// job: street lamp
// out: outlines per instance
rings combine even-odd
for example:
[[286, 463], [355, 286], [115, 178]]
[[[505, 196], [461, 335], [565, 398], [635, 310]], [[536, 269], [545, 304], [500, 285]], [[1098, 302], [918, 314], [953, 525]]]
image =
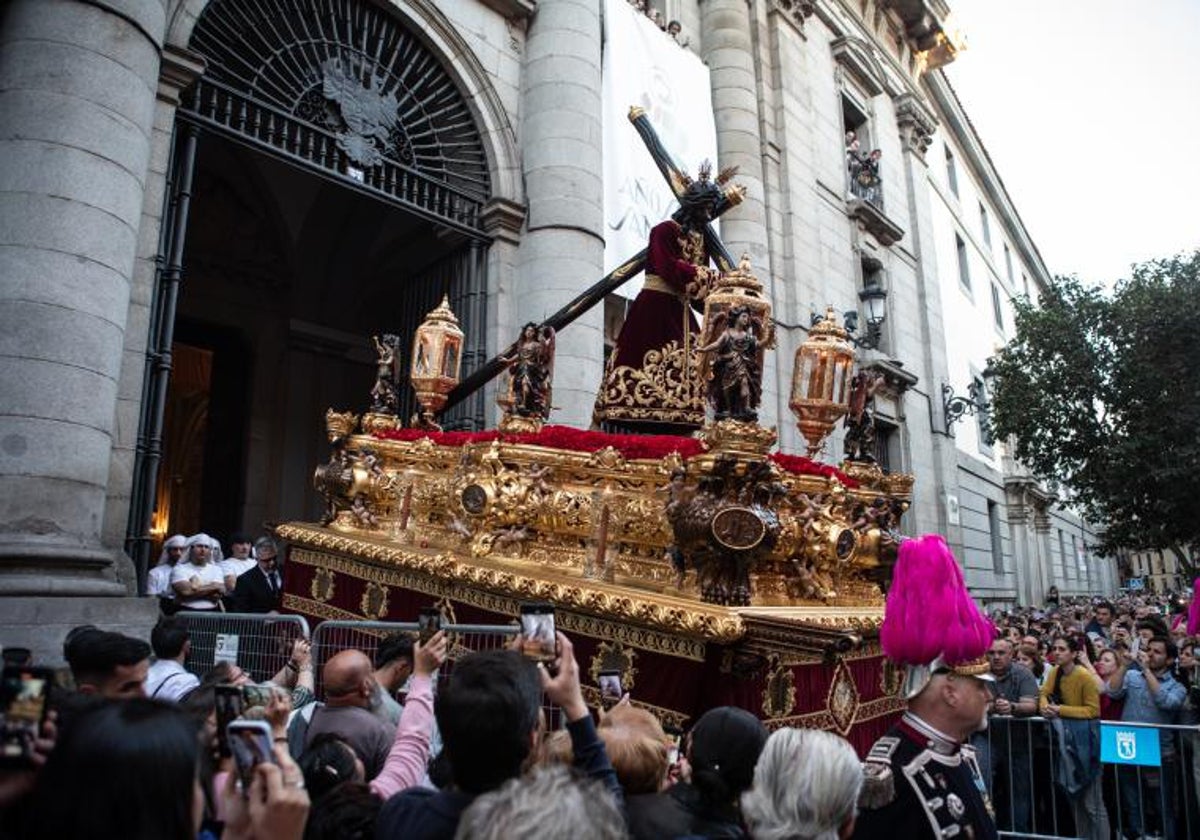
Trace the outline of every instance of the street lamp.
[[860, 338], [853, 336], [858, 327], [858, 311], [851, 310], [844, 313], [845, 328], [850, 334], [849, 339], [858, 347], [866, 349], [874, 349], [878, 347], [882, 337], [882, 326], [887, 317], [886, 306], [887, 291], [874, 279], [870, 279], [859, 293], [859, 298], [863, 303], [866, 316], [866, 334]]
[[968, 415], [981, 414], [986, 416], [990, 407], [989, 393], [996, 374], [990, 358], [978, 379], [973, 377], [967, 388], [967, 397], [957, 396], [952, 386], [943, 382], [942, 389], [944, 416], [948, 432], [952, 425]]

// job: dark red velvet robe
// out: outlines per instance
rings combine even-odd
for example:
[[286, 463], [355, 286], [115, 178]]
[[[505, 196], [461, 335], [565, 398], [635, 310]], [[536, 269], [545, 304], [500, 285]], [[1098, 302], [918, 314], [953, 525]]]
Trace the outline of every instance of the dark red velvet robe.
[[[687, 234], [673, 219], [657, 224], [650, 233], [646, 270], [647, 285], [633, 302], [606, 367], [604, 380], [597, 396], [594, 418], [605, 430], [630, 432], [684, 434], [700, 427], [704, 419], [704, 391], [697, 375], [698, 362], [694, 352], [699, 342], [699, 324], [689, 304], [703, 301], [704, 290], [696, 284], [698, 267], [708, 265], [700, 234]], [[685, 322], [688, 334], [686, 359], [684, 349]]]

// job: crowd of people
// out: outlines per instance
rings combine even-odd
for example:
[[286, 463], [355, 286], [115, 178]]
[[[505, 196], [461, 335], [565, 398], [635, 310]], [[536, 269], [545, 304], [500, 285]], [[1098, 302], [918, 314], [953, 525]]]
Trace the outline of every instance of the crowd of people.
[[[147, 641], [88, 626], [72, 630], [63, 643], [70, 679], [31, 745], [27, 768], [0, 770], [0, 837], [491, 838], [532, 836], [585, 838], [838, 838], [883, 836], [909, 808], [895, 799], [896, 812], [869, 804], [869, 766], [886, 738], [876, 744], [865, 766], [847, 741], [833, 733], [785, 728], [771, 734], [753, 714], [731, 706], [711, 709], [680, 740], [626, 697], [595, 712], [585, 703], [572, 641], [558, 632], [556, 659], [547, 663], [523, 655], [520, 636], [509, 649], [462, 654], [447, 675], [447, 635], [392, 634], [372, 652], [344, 649], [323, 663], [318, 697], [311, 647], [297, 639], [285, 665], [265, 683], [254, 683], [238, 665], [223, 661], [204, 674], [188, 671], [189, 633], [180, 617], [165, 615]], [[1097, 837], [1186, 837], [1200, 789], [1196, 730], [1161, 730], [1162, 766], [1131, 772], [1100, 764], [1093, 723], [1102, 719], [1162, 724], [1200, 724], [1200, 681], [1183, 600], [1124, 598], [1116, 601], [1063, 599], [1043, 607], [995, 613], [987, 682], [933, 669], [899, 726], [913, 728], [917, 743], [945, 742], [948, 756], [969, 739], [974, 745], [1000, 830]], [[213, 564], [208, 538], [198, 534], [164, 551], [178, 598], [195, 601], [241, 589], [240, 579], [274, 554], [269, 540], [233, 553], [245, 568], [215, 566], [222, 575], [190, 571]], [[265, 744], [253, 766], [238, 768], [229, 722], [259, 721]], [[562, 728], [548, 729], [546, 711], [553, 706]], [[976, 733], [983, 707], [991, 725]]]
[[[1184, 826], [1200, 828], [1200, 734], [1193, 728], [1200, 724], [1200, 673], [1195, 655], [1200, 625], [1185, 596], [1128, 596], [1115, 600], [1084, 598], [1060, 599], [1054, 591], [1046, 606], [993, 613], [999, 634], [987, 654], [997, 689], [987, 731], [973, 736], [991, 785], [999, 826], [1016, 831], [1050, 833], [1047, 827], [1064, 822], [1081, 837], [1187, 837]], [[1158, 725], [1161, 761], [1157, 767], [1127, 767], [1101, 763], [1098, 724], [1099, 720]]]
[[628, 0], [629, 5], [635, 8], [635, 10], [649, 18], [657, 27], [682, 47], [687, 47], [690, 43], [690, 39], [682, 33], [682, 26], [678, 20], [672, 20], [668, 21], [662, 11], [654, 6], [646, 0]]
[[265, 536], [253, 541], [245, 534], [234, 534], [230, 539], [230, 556], [223, 556], [220, 543], [204, 532], [192, 536], [174, 535], [165, 540], [157, 563], [147, 573], [147, 595], [159, 598], [162, 611], [169, 615], [179, 610], [220, 610], [243, 613], [267, 613], [279, 610], [283, 582], [278, 565], [278, 547], [272, 538]]
[[[718, 707], [701, 716], [681, 742], [667, 733], [654, 715], [633, 705], [627, 696], [595, 713], [585, 702], [572, 641], [558, 632], [555, 660], [543, 662], [523, 655], [520, 636], [508, 649], [462, 654], [446, 676], [447, 638], [442, 630], [423, 641], [415, 634], [397, 633], [382, 639], [373, 657], [352, 648], [333, 654], [321, 668], [321, 700], [316, 697], [311, 647], [298, 639], [284, 668], [264, 683], [254, 683], [238, 665], [223, 661], [203, 675], [187, 671], [190, 636], [180, 616], [163, 616], [147, 641], [89, 626], [74, 629], [63, 642], [70, 678], [30, 746], [27, 768], [0, 770], [0, 837], [261, 838], [511, 838], [848, 837], [852, 829], [862, 775], [858, 758], [848, 741], [827, 732], [784, 729], [771, 735], [754, 715], [736, 707]], [[562, 728], [547, 729], [547, 708], [553, 708]], [[254, 747], [255, 725], [263, 734], [262, 746]]]

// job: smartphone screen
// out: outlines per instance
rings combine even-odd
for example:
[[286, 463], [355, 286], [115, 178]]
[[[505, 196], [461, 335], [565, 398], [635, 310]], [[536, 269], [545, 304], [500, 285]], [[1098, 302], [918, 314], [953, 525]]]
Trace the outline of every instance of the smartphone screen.
[[48, 709], [47, 699], [53, 676], [49, 669], [28, 666], [8, 665], [4, 667], [0, 691], [0, 766], [8, 768], [32, 767], [33, 747]]
[[523, 638], [522, 651], [526, 656], [539, 661], [551, 661], [557, 658], [557, 645], [554, 608], [551, 604], [523, 604], [520, 609], [521, 634]]
[[607, 704], [613, 704], [619, 702], [624, 693], [620, 671], [601, 671], [598, 675], [599, 686], [602, 701]]
[[243, 708], [260, 707], [265, 707], [269, 704], [274, 692], [274, 688], [270, 685], [246, 684], [241, 687], [243, 703]]
[[227, 727], [241, 716], [245, 707], [245, 703], [241, 687], [233, 685], [220, 684], [215, 687], [215, 702], [217, 718], [217, 736], [220, 755], [224, 757], [229, 757], [231, 753], [227, 735]]
[[243, 795], [247, 794], [253, 775], [254, 768], [263, 763], [275, 763], [271, 730], [269, 725], [263, 721], [236, 720], [230, 723], [226, 729], [227, 740], [230, 745]]
[[420, 610], [418, 617], [418, 632], [419, 640], [422, 645], [426, 644], [440, 629], [441, 625], [441, 613], [436, 609], [430, 608]]

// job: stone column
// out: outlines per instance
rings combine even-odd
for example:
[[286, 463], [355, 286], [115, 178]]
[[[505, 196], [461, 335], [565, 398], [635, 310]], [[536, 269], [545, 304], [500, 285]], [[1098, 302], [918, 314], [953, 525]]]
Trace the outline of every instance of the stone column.
[[[717, 134], [718, 159], [713, 171], [735, 165], [740, 169], [736, 181], [747, 188], [746, 200], [720, 218], [721, 237], [735, 261], [748, 252], [755, 273], [775, 306], [779, 305], [770, 255], [767, 223], [766, 182], [763, 163], [764, 148], [760, 115], [757, 43], [751, 32], [757, 29], [748, 0], [704, 0], [700, 3], [702, 57], [710, 72], [713, 109]], [[784, 361], [769, 351], [763, 373], [763, 389], [759, 420], [762, 425], [771, 426], [788, 420], [786, 383], [779, 381], [779, 365], [790, 366], [790, 359]]]
[[[921, 483], [931, 485], [924, 495], [926, 505], [932, 504], [922, 515], [922, 526], [944, 534], [958, 556], [963, 557], [962, 525], [950, 525], [948, 513], [948, 495], [959, 496], [957, 448], [947, 426], [942, 405], [941, 384], [948, 380], [948, 363], [943, 311], [939, 283], [929, 178], [925, 156], [937, 123], [928, 107], [907, 93], [896, 100], [896, 116], [903, 153], [902, 163], [909, 224], [907, 243], [916, 260], [912, 289], [893, 288], [889, 300], [894, 352], [912, 368], [919, 367], [923, 390], [930, 398], [913, 413], [927, 418], [933, 433], [927, 436], [913, 435], [912, 472], [922, 477]], [[930, 441], [928, 448], [919, 445], [922, 440]], [[968, 578], [968, 587], [975, 582]]]
[[0, 594], [124, 594], [111, 564], [119, 551], [101, 540], [122, 349], [147, 168], [165, 17], [164, 0], [12, 0], [0, 27], [0, 395]]
[[[601, 103], [601, 38], [600, 5], [596, 0], [541, 0], [528, 32], [522, 89], [520, 134], [528, 211], [511, 292], [506, 296], [514, 325], [545, 319], [603, 276], [603, 209]], [[558, 335], [551, 422], [586, 428], [590, 424], [593, 402], [602, 377], [603, 306], [595, 306]], [[501, 347], [517, 337], [515, 333], [497, 336]]]
[[751, 36], [752, 20], [747, 0], [702, 0], [701, 9], [702, 55], [711, 72], [712, 102], [717, 132], [718, 158], [714, 169], [735, 165], [740, 168], [736, 181], [747, 188], [746, 200], [720, 218], [722, 237], [735, 260], [744, 252], [749, 252], [756, 273], [765, 274], [769, 269], [762, 140], [759, 111], [758, 84], [755, 69], [755, 45]]

